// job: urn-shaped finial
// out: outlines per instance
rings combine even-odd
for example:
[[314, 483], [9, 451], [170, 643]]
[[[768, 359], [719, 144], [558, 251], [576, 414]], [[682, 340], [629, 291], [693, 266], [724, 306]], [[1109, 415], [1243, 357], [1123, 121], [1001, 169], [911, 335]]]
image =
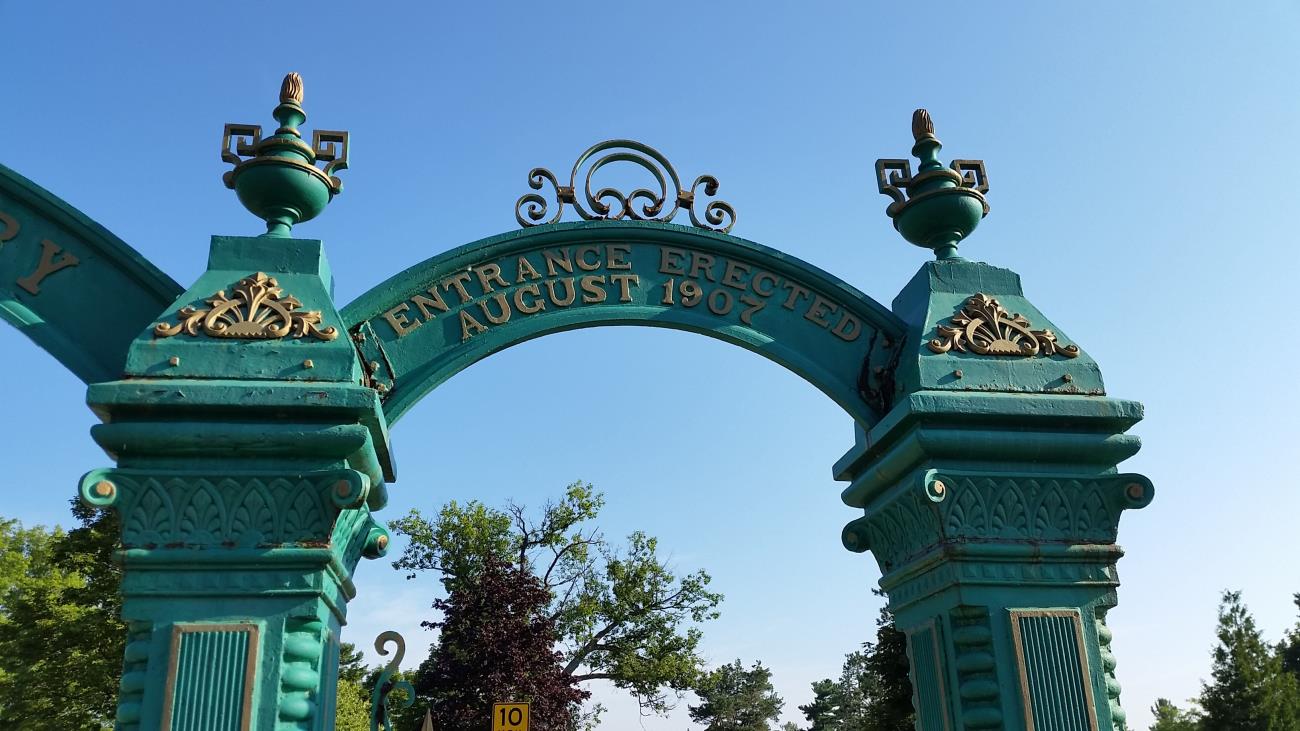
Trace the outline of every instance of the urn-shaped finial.
[[912, 116], [913, 154], [919, 161], [917, 174], [913, 175], [910, 161], [905, 159], [882, 159], [875, 161], [879, 191], [893, 199], [886, 210], [896, 229], [911, 243], [933, 249], [938, 259], [957, 258], [957, 244], [970, 234], [990, 209], [984, 195], [989, 190], [983, 160], [954, 160], [947, 168], [937, 156], [943, 145], [935, 135], [933, 120], [926, 109], [916, 109]]
[[[299, 74], [291, 73], [285, 76], [280, 89], [279, 104], [272, 113], [279, 125], [272, 136], [262, 140], [260, 125], [226, 124], [221, 159], [236, 165], [222, 177], [226, 186], [233, 189], [246, 208], [267, 222], [267, 236], [288, 236], [293, 225], [316, 217], [342, 188], [342, 181], [332, 173], [347, 168], [348, 132], [316, 130], [310, 145], [303, 141], [299, 128], [307, 119], [303, 104], [303, 81]], [[323, 168], [317, 166], [318, 161], [326, 163]]]

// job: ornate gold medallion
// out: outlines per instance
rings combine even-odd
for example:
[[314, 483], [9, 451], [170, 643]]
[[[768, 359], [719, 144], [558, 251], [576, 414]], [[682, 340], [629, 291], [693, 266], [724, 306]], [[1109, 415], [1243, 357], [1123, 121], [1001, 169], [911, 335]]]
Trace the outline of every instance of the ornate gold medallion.
[[983, 293], [978, 293], [966, 300], [962, 309], [951, 318], [951, 326], [937, 325], [938, 337], [927, 342], [929, 349], [936, 353], [944, 353], [954, 349], [963, 352], [969, 351], [981, 355], [1017, 356], [1053, 355], [1057, 354], [1069, 358], [1077, 357], [1081, 351], [1076, 345], [1059, 345], [1055, 334], [1049, 329], [1033, 330], [1030, 322], [1019, 313], [1008, 313], [997, 300]]
[[169, 337], [183, 333], [196, 337], [200, 330], [208, 336], [235, 339], [270, 339], [311, 336], [323, 340], [333, 340], [339, 335], [336, 327], [318, 328], [322, 321], [320, 311], [301, 311], [301, 302], [292, 296], [285, 296], [276, 279], [261, 272], [257, 272], [237, 282], [232, 296], [228, 297], [223, 289], [205, 301], [209, 308], [183, 307], [179, 312], [180, 323], [158, 323], [154, 329], [155, 337]]

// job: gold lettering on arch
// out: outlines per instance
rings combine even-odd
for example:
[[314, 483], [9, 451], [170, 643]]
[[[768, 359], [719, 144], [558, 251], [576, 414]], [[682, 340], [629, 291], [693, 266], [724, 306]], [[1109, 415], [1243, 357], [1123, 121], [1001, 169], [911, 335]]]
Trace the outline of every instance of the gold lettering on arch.
[[14, 217], [3, 211], [0, 211], [0, 226], [4, 226], [0, 231], [0, 248], [6, 242], [16, 237], [21, 228], [20, 224]]
[[37, 268], [31, 274], [16, 281], [16, 285], [33, 295], [39, 295], [41, 284], [45, 278], [56, 272], [79, 264], [79, 259], [75, 255], [63, 251], [61, 247], [47, 239], [41, 240], [42, 250]]

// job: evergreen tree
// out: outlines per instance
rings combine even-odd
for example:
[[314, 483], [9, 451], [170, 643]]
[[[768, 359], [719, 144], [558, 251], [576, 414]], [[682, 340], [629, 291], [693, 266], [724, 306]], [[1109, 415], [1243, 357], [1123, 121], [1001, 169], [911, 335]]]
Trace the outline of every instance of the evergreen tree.
[[771, 683], [771, 671], [757, 662], [747, 671], [738, 658], [734, 663], [722, 666], [707, 674], [694, 692], [702, 701], [698, 706], [687, 706], [692, 721], [706, 725], [706, 731], [769, 731], [768, 722], [778, 719], [783, 702]]
[[1204, 684], [1199, 702], [1204, 714], [1201, 727], [1209, 731], [1297, 731], [1300, 727], [1300, 694], [1295, 677], [1283, 671], [1281, 659], [1265, 642], [1251, 615], [1241, 600], [1241, 592], [1224, 592], [1219, 612], [1217, 633], [1218, 643], [1213, 651], [1212, 682]]
[[364, 656], [353, 643], [343, 642], [340, 646], [338, 674], [340, 681], [346, 680], [359, 684], [366, 677], [367, 669], [364, 663]]
[[[1289, 631], [1283, 641], [1279, 644], [1278, 651], [1284, 669], [1300, 680], [1300, 620], [1298, 620], [1296, 626]], [[1300, 593], [1296, 593], [1293, 598], [1298, 610], [1300, 610]]]
[[[876, 642], [864, 644], [862, 671], [868, 678], [859, 684], [866, 698], [866, 724], [862, 727], [868, 731], [913, 731], [916, 724], [912, 702], [913, 690], [910, 682], [906, 635], [895, 627], [893, 615], [886, 604], [881, 607], [877, 622]], [[877, 596], [884, 597], [882, 590], [872, 590]]]
[[1150, 710], [1156, 722], [1150, 727], [1150, 731], [1199, 731], [1201, 727], [1197, 714], [1192, 711], [1183, 711], [1165, 698], [1159, 698]]
[[846, 655], [838, 681], [823, 680], [813, 683], [814, 701], [806, 706], [799, 706], [812, 726], [808, 731], [913, 731], [914, 717], [905, 634], [895, 628], [892, 615], [886, 606], [881, 608], [877, 623], [876, 642], [864, 642], [863, 649]]
[[810, 724], [807, 731], [837, 731], [839, 727], [839, 716], [841, 693], [839, 684], [829, 678], [812, 683], [814, 698], [809, 704], [797, 706]]

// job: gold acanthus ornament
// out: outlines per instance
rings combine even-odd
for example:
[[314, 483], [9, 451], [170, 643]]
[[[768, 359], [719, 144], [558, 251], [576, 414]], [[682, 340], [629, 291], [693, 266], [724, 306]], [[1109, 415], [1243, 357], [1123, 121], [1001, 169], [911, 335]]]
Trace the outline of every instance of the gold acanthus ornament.
[[928, 341], [928, 348], [935, 353], [945, 353], [954, 349], [961, 352], [969, 351], [981, 355], [1013, 356], [1058, 355], [1073, 359], [1081, 353], [1077, 346], [1059, 344], [1056, 335], [1049, 329], [1033, 330], [1030, 322], [1019, 313], [1008, 313], [997, 300], [983, 293], [978, 293], [966, 300], [961, 310], [951, 318], [951, 326], [937, 325], [938, 337]]
[[233, 296], [227, 296], [224, 290], [219, 291], [205, 301], [209, 308], [183, 307], [178, 313], [180, 321], [174, 324], [158, 323], [153, 330], [156, 337], [170, 337], [183, 333], [195, 337], [201, 332], [212, 337], [236, 339], [271, 339], [308, 336], [327, 341], [336, 339], [339, 331], [333, 326], [321, 329], [321, 312], [300, 310], [302, 303], [291, 295], [284, 295], [275, 278], [259, 271], [240, 280], [233, 289]]

